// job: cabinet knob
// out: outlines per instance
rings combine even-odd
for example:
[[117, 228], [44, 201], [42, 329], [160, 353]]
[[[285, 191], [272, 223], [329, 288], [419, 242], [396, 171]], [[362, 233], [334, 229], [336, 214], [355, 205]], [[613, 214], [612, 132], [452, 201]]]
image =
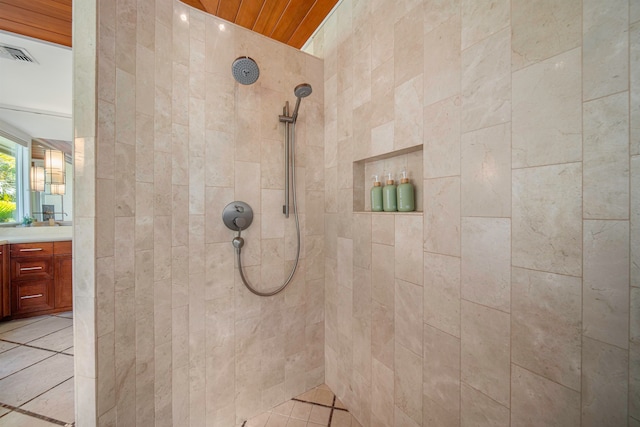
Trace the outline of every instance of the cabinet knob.
[[39, 266], [35, 267], [26, 267], [20, 268], [20, 271], [27, 271], [42, 270], [43, 267], [42, 266]]
[[19, 250], [21, 251], [19, 252], [30, 252], [41, 251], [44, 249], [42, 248], [24, 248]]

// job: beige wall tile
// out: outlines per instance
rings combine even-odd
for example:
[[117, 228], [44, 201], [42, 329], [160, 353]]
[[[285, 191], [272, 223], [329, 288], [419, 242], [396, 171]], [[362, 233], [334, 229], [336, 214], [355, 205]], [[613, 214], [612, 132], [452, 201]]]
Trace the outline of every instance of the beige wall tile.
[[400, 425], [408, 427], [417, 427], [421, 426], [400, 408], [397, 405], [394, 410], [394, 425]]
[[424, 325], [423, 387], [424, 404], [423, 409], [424, 416], [423, 423], [431, 423], [428, 425], [459, 425], [460, 421], [460, 339], [426, 325]]
[[397, 344], [401, 345], [417, 354], [422, 354], [423, 350], [423, 340], [422, 287], [397, 279], [395, 285], [395, 297], [394, 301], [395, 307], [394, 323], [395, 327], [395, 340]]
[[373, 244], [372, 247], [372, 295], [373, 299], [381, 303], [387, 304], [394, 299], [394, 281], [395, 262], [394, 247], [385, 245]]
[[580, 396], [579, 392], [564, 387], [528, 371], [516, 365], [512, 365], [511, 405], [511, 426], [580, 426]]
[[[393, 59], [388, 59], [372, 69], [371, 84], [371, 128], [393, 121], [394, 115], [394, 106], [393, 97], [395, 86], [393, 78], [393, 70], [394, 64]], [[385, 152], [391, 151], [393, 144], [391, 140], [391, 149]], [[378, 153], [374, 150], [374, 154], [382, 154], [383, 152]], [[375, 44], [371, 47], [375, 51]]]
[[393, 401], [388, 397], [394, 395], [394, 380], [393, 371], [383, 364], [374, 358], [372, 364], [372, 378], [371, 401], [371, 413], [384, 425], [393, 425]]
[[627, 422], [628, 378], [629, 370], [629, 352], [584, 336], [582, 355], [583, 366], [582, 373], [582, 426], [619, 425]]
[[511, 54], [510, 37], [510, 29], [505, 29], [462, 51], [462, 130], [465, 132], [511, 121], [511, 74], [510, 58]]
[[581, 329], [582, 295], [580, 278], [540, 272], [513, 267], [512, 278], [512, 356], [512, 362], [553, 381], [577, 391], [580, 389], [581, 345]]
[[[640, 345], [636, 342], [630, 343], [629, 362], [629, 416], [635, 418], [636, 421], [640, 420]], [[633, 425], [630, 419], [630, 425]]]
[[442, 2], [438, 0], [425, 0], [424, 3], [425, 6], [424, 13], [425, 32], [429, 32], [436, 28], [453, 17], [460, 14], [461, 0], [455, 0], [446, 2]]
[[631, 215], [630, 224], [630, 236], [631, 282], [631, 286], [640, 287], [640, 262], [636, 261], [640, 258], [640, 156], [633, 156], [630, 161], [631, 167], [631, 182], [630, 211]]
[[460, 94], [461, 52], [461, 19], [458, 14], [431, 31], [425, 31], [424, 40], [424, 105], [430, 105], [456, 95]]
[[423, 282], [423, 254], [420, 240], [416, 237], [422, 235], [423, 221], [421, 216], [415, 215], [397, 215], [395, 221], [395, 277], [422, 286]]
[[464, 383], [461, 384], [461, 426], [466, 427], [472, 427], [480, 426], [485, 427], [510, 426], [510, 413], [509, 409], [501, 405], [475, 389]]
[[510, 319], [509, 314], [462, 300], [461, 347], [461, 380], [481, 391], [502, 405], [509, 407], [510, 359]]
[[581, 189], [582, 175], [581, 164], [569, 164], [514, 170], [513, 175], [512, 202], [512, 262], [514, 266], [577, 276], [581, 275], [582, 257], [580, 244], [582, 231]]
[[357, 107], [367, 102], [371, 101], [372, 95], [372, 78], [371, 53], [372, 49], [370, 44], [369, 44], [360, 50], [356, 50], [354, 57], [352, 58], [353, 62], [354, 70], [358, 70], [353, 80], [353, 107]]
[[460, 337], [460, 258], [424, 252], [424, 322], [453, 336]]
[[634, 23], [640, 20], [640, 6], [637, 1], [638, 0], [631, 0], [629, 5], [630, 11], [629, 16], [630, 14], [630, 23]]
[[581, 106], [582, 98], [581, 75], [581, 49], [574, 49], [513, 73], [513, 168], [579, 161], [582, 157], [581, 145], [582, 115]]
[[449, 177], [445, 178], [424, 180], [424, 247], [425, 251], [460, 257], [460, 177]]
[[[629, 31], [630, 51], [630, 79], [629, 83], [630, 97], [630, 134], [631, 138], [630, 145], [631, 154], [636, 155], [640, 154], [640, 79], [639, 75], [640, 69], [640, 42], [638, 42], [640, 35], [640, 24], [636, 23], [630, 27]], [[637, 1], [632, 1], [630, 3], [634, 5], [640, 16], [640, 8]]]
[[372, 303], [371, 342], [372, 350], [371, 348], [374, 365], [376, 361], [384, 365], [389, 369], [393, 370], [394, 362], [395, 331], [394, 318], [394, 305], [388, 302], [384, 304], [374, 300]]
[[395, 347], [394, 378], [394, 391], [396, 410], [400, 409], [407, 417], [418, 425], [422, 424], [423, 409], [422, 406], [422, 377], [423, 361], [422, 352], [419, 356], [400, 344], [396, 343]]
[[[417, 34], [423, 35], [423, 29], [422, 6], [421, 5], [401, 16], [394, 25], [394, 49], [393, 54], [395, 69], [394, 75], [396, 88], [404, 83], [422, 74], [424, 67], [424, 42], [423, 37], [416, 37]], [[402, 9], [401, 4], [395, 4], [394, 10], [399, 13]]]
[[628, 91], [618, 94], [584, 103], [584, 150], [583, 171], [584, 175], [583, 186], [584, 195], [583, 206], [585, 218], [594, 219], [628, 219], [629, 211], [629, 136], [629, 96]]
[[503, 311], [509, 312], [511, 303], [510, 295], [511, 259], [511, 223], [509, 219], [503, 218], [462, 218], [462, 246], [461, 269], [461, 297], [467, 300]]
[[521, 0], [512, 1], [511, 17], [512, 21], [512, 66], [514, 70], [523, 68], [581, 45], [582, 27], [581, 1], [577, 0], [558, 2], [546, 0], [535, 4]]
[[387, 245], [395, 245], [395, 215], [381, 214], [372, 214], [372, 243], [379, 243]]
[[589, 100], [625, 90], [630, 86], [627, 78], [629, 70], [628, 47], [628, 38], [629, 12], [627, 0], [615, 0], [605, 4], [592, 0], [584, 0], [583, 5], [583, 50], [584, 54], [583, 65], [584, 69], [583, 80], [584, 99]]
[[630, 290], [630, 341], [631, 342], [640, 344], [640, 288], [632, 287]]
[[584, 221], [584, 244], [583, 313], [583, 332], [585, 336], [624, 348], [628, 348], [629, 330], [629, 227], [628, 221]]
[[[422, 73], [396, 86], [394, 95], [395, 111], [400, 111], [403, 113], [395, 115], [394, 124], [394, 149], [397, 150], [414, 146], [420, 144], [423, 140], [423, 76]], [[403, 67], [410, 67], [410, 64], [404, 64]]]
[[511, 127], [506, 124], [467, 133], [462, 135], [461, 142], [461, 184], [462, 198], [461, 215], [466, 216], [476, 216], [507, 217], [511, 215]]
[[337, 281], [338, 285], [346, 287], [350, 289], [352, 288], [353, 272], [353, 240], [338, 237], [338, 260]]
[[95, 423], [99, 415], [96, 411], [96, 407], [95, 403], [97, 398], [96, 392], [97, 378], [93, 377], [76, 376], [74, 380], [75, 410], [75, 422], [80, 423]]
[[511, 9], [511, 5], [509, 1], [501, 0], [490, 0], [479, 2], [468, 0], [461, 0], [462, 22], [462, 49], [465, 49], [508, 26], [509, 24]]
[[436, 178], [460, 175], [461, 161], [460, 127], [461, 101], [460, 96], [454, 96], [424, 108], [424, 157], [423, 174], [424, 178]]
[[371, 247], [372, 237], [371, 214], [354, 214], [353, 219], [354, 217], [354, 246], [356, 249], [354, 252], [354, 265], [361, 268], [370, 269], [371, 267], [371, 255], [372, 251]]

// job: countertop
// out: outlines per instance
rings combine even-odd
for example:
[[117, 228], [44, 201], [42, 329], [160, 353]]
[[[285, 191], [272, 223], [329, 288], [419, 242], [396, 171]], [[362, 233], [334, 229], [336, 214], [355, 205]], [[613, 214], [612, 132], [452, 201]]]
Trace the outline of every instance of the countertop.
[[55, 226], [51, 227], [47, 226], [41, 227], [0, 227], [0, 244], [13, 243], [23, 243], [42, 242], [63, 241], [72, 240], [73, 227], [69, 226]]

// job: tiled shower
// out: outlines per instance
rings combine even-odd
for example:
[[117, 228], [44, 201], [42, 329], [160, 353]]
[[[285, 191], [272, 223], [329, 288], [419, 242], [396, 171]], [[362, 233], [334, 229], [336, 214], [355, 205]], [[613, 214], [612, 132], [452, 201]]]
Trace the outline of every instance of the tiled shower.
[[[634, 0], [595, 1], [343, 0], [311, 41], [304, 54], [195, 10], [176, 0], [74, 1], [76, 220], [74, 226], [77, 425], [233, 426], [325, 382], [364, 426], [547, 425], [638, 425], [640, 421], [640, 272], [638, 266], [640, 207], [639, 65], [640, 3]], [[280, 283], [292, 263], [293, 224], [282, 219], [282, 129], [277, 118], [297, 83], [309, 82], [315, 90], [301, 106], [297, 139], [304, 258], [291, 288], [276, 298], [260, 299], [246, 292], [234, 271], [232, 234], [220, 221], [222, 208], [234, 199], [249, 202], [256, 214], [244, 252], [249, 278], [256, 283]], [[421, 205], [414, 213], [371, 213], [361, 201], [369, 183], [360, 166], [407, 153], [422, 152], [422, 163], [411, 162]], [[259, 81], [250, 87], [235, 84], [230, 69], [234, 58], [250, 55], [262, 69]]]

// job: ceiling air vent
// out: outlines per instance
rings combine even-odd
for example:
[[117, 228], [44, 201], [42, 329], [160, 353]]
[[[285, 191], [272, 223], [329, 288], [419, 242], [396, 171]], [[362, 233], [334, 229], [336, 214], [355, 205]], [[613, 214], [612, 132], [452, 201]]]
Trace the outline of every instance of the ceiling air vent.
[[4, 45], [0, 45], [0, 58], [25, 62], [38, 63], [24, 48], [20, 48], [11, 46]]

